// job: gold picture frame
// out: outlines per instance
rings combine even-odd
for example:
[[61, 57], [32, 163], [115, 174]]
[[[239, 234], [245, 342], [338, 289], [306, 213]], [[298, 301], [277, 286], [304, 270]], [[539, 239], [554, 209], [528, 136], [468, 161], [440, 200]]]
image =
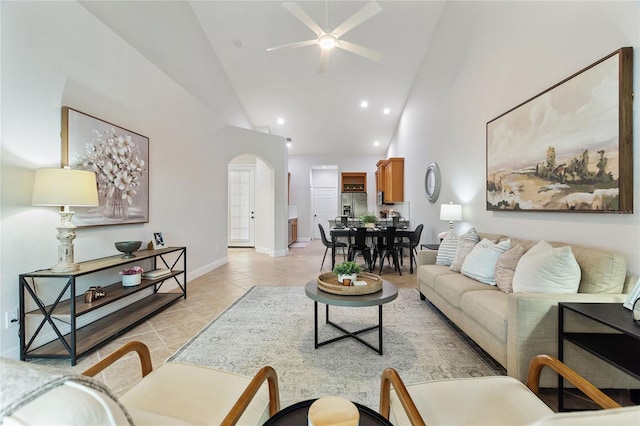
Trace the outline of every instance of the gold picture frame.
[[633, 49], [625, 46], [487, 123], [486, 130], [487, 149], [486, 166], [486, 209], [498, 211], [540, 211], [632, 214], [633, 208], [632, 101], [633, 97]]

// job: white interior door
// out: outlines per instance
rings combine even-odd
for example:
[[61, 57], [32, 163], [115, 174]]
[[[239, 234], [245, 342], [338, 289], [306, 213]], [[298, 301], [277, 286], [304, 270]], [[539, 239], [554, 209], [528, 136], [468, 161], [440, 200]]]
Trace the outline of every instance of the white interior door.
[[313, 205], [314, 209], [313, 214], [314, 221], [313, 228], [313, 234], [315, 239], [321, 239], [318, 223], [322, 224], [328, 234], [329, 228], [329, 220], [335, 219], [337, 215], [337, 187], [313, 187]]
[[251, 166], [229, 166], [228, 173], [228, 204], [229, 208], [228, 227], [228, 245], [231, 247], [255, 247], [255, 202], [254, 183], [255, 167]]

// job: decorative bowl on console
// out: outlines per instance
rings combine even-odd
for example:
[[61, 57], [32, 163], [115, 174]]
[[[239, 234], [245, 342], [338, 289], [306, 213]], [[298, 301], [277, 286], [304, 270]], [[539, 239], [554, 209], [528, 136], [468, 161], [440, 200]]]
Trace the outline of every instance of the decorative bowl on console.
[[119, 242], [114, 243], [117, 250], [125, 254], [121, 257], [124, 259], [136, 257], [132, 254], [141, 247], [142, 241], [123, 241]]

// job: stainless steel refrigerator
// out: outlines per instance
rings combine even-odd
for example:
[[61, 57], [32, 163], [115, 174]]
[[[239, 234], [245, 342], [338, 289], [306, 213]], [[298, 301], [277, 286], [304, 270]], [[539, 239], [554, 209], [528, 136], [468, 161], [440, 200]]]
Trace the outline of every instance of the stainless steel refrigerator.
[[367, 198], [367, 193], [342, 193], [341, 198], [342, 215], [344, 215], [352, 218], [356, 218], [368, 213]]

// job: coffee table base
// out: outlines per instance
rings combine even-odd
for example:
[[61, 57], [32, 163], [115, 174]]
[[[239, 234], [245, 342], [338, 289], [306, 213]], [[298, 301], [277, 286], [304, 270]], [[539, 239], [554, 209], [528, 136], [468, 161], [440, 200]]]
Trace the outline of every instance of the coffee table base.
[[[318, 322], [318, 302], [314, 300], [314, 316], [315, 330], [314, 337], [315, 349], [321, 346], [341, 340], [349, 337], [353, 338], [359, 342], [375, 351], [381, 356], [383, 353], [382, 324], [382, 305], [378, 305], [378, 324], [357, 331], [351, 332], [329, 320], [329, 305], [325, 305], [326, 311], [326, 315], [325, 322], [343, 333], [343, 335], [321, 342], [319, 342], [318, 329], [319, 329]], [[378, 338], [379, 344], [377, 348], [368, 342], [359, 337], [358, 335], [378, 328]]]

